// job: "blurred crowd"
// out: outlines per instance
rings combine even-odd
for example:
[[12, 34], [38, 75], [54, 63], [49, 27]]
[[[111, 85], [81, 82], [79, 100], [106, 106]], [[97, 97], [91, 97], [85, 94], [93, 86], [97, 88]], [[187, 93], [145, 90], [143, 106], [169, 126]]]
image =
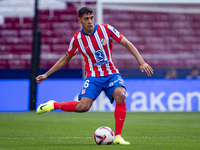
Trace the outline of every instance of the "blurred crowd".
[[[190, 72], [191, 73], [184, 78], [188, 79], [200, 79], [199, 70], [199, 68], [195, 66], [191, 68]], [[179, 78], [178, 75], [177, 70], [174, 68], [169, 68], [167, 71], [166, 75], [165, 76], [166, 79], [175, 79]]]

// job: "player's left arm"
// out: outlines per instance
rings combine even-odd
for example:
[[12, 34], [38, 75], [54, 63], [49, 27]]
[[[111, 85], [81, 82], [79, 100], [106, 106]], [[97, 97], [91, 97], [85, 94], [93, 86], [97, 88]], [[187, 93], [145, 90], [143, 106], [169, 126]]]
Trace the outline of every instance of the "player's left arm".
[[145, 72], [148, 76], [152, 76], [150, 75], [153, 74], [153, 70], [150, 65], [145, 62], [137, 49], [132, 43], [123, 36], [120, 42], [120, 44], [124, 46], [137, 60], [140, 66], [140, 70], [143, 72]]

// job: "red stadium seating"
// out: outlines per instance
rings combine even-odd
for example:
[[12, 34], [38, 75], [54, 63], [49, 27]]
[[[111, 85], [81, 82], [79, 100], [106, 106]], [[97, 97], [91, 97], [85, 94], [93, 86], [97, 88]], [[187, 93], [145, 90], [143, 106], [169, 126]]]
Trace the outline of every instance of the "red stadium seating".
[[5, 17], [5, 21], [6, 25], [8, 23], [14, 23], [15, 24], [20, 22], [20, 18], [18, 17]]
[[18, 37], [18, 31], [17, 30], [13, 30], [5, 29], [0, 31], [0, 36], [3, 37]]
[[26, 29], [31, 30], [33, 29], [33, 23], [22, 23], [24, 24], [20, 23], [16, 23], [15, 25], [14, 23], [14, 28], [18, 30], [19, 30], [23, 29], [28, 30]]
[[74, 58], [70, 60], [69, 67], [71, 69], [78, 69], [82, 68], [82, 61], [83, 60]]
[[[157, 68], [173, 67], [182, 68], [186, 67], [189, 68], [196, 64], [200, 64], [200, 44], [200, 19], [199, 14], [190, 14], [168, 13], [145, 12], [120, 10], [104, 9], [104, 22], [112, 25], [124, 35], [127, 39], [131, 41], [144, 57], [146, 61], [152, 65], [152, 67]], [[67, 8], [63, 10], [38, 10], [38, 29], [42, 34], [41, 57], [40, 68], [45, 69], [49, 68], [60, 58], [56, 55], [62, 55], [66, 53], [70, 41], [74, 33], [80, 30], [80, 25], [77, 21], [77, 12], [72, 3], [67, 3]], [[0, 69], [26, 69], [30, 67], [30, 64], [32, 41], [33, 17], [25, 17], [21, 18], [17, 17], [5, 17], [4, 24], [0, 24], [0, 50], [1, 56], [7, 56], [8, 59], [0, 59]], [[122, 68], [131, 68], [138, 67], [138, 64], [136, 60], [122, 57], [126, 54], [130, 54], [126, 49], [116, 42], [114, 42], [113, 50], [113, 54], [119, 54], [121, 57], [120, 59], [114, 57], [114, 60], [117, 67]], [[74, 57], [69, 65], [65, 66], [65, 68], [82, 68], [82, 59]], [[190, 57], [184, 59], [179, 57], [183, 55], [190, 55]], [[24, 55], [29, 56], [25, 59], [17, 56]], [[17, 59], [12, 59], [10, 58], [16, 54]], [[170, 58], [166, 58], [166, 56], [174, 56]], [[55, 55], [57, 57], [49, 57]], [[158, 56], [163, 58], [158, 58]]]
[[20, 69], [29, 68], [30, 66], [30, 60], [18, 59], [14, 60], [16, 59], [10, 59], [12, 60], [8, 60], [9, 68], [10, 69]]

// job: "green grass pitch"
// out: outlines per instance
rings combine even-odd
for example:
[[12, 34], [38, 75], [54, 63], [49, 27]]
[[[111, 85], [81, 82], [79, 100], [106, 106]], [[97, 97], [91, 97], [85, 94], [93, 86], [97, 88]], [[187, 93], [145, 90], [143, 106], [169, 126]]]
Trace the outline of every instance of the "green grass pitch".
[[125, 140], [129, 141], [131, 144], [130, 146], [114, 145], [98, 145], [94, 142], [93, 135], [96, 129], [101, 126], [110, 126], [114, 131], [114, 116], [113, 112], [98, 112], [76, 113], [67, 113], [63, 112], [47, 113], [39, 115], [34, 112], [30, 112], [26, 113], [0, 113], [0, 150], [73, 150], [119, 150], [123, 149], [130, 150], [200, 150], [200, 112], [166, 113], [138, 113], [128, 112], [124, 127], [122, 134]]

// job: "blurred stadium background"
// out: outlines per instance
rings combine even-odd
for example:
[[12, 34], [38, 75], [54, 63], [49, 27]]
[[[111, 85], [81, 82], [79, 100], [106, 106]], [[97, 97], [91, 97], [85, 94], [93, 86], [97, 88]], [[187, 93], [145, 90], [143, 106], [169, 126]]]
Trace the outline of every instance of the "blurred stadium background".
[[[189, 74], [189, 69], [194, 66], [200, 67], [200, 6], [197, 1], [183, 1], [178, 2], [168, 1], [146, 1], [136, 1], [119, 3], [116, 1], [104, 1], [99, 5], [100, 1], [92, 0], [88, 1], [68, 0], [38, 0], [39, 4], [38, 17], [38, 29], [42, 35], [41, 43], [40, 70], [48, 69], [66, 52], [71, 38], [75, 32], [81, 28], [77, 20], [77, 10], [81, 7], [86, 5], [93, 8], [96, 13], [100, 14], [98, 9], [102, 4], [102, 17], [95, 18], [97, 23], [106, 23], [111, 24], [130, 40], [138, 49], [141, 53], [144, 59], [154, 68], [155, 72], [153, 78], [164, 78], [167, 69], [172, 67], [178, 69], [178, 77], [183, 78]], [[29, 71], [31, 64], [32, 38], [34, 15], [34, 0], [0, 0], [0, 60], [1, 78], [25, 78], [29, 77]], [[128, 52], [120, 44], [114, 44], [113, 56], [117, 67], [121, 70], [123, 77], [128, 78], [137, 78], [146, 77], [138, 71], [138, 64]], [[66, 73], [57, 73], [54, 77], [61, 77], [65, 78], [70, 68], [70, 77], [80, 77], [81, 79], [82, 74], [77, 75], [77, 71], [82, 69], [82, 63], [81, 56], [78, 55], [64, 68]], [[14, 75], [13, 72], [14, 70], [17, 70]]]
[[[105, 23], [113, 25], [117, 29], [135, 45], [138, 49], [147, 63], [148, 63], [154, 68], [154, 75], [150, 78], [164, 78], [168, 69], [173, 68], [177, 69], [178, 73], [178, 78], [184, 78], [190, 73], [190, 69], [194, 66], [200, 67], [200, 1], [196, 0], [178, 0], [174, 1], [170, 0], [166, 1], [160, 0], [123, 0], [125, 1], [114, 0], [38, 0], [38, 24], [37, 29], [41, 34], [41, 48], [39, 66], [39, 73], [43, 73], [47, 70], [62, 56], [66, 53], [70, 40], [74, 33], [78, 31], [81, 27], [77, 20], [77, 10], [83, 6], [89, 6], [94, 10], [96, 18], [95, 19], [97, 23]], [[0, 0], [0, 79], [30, 79], [30, 75], [32, 52], [33, 32], [34, 26], [35, 4], [35, 0]], [[123, 78], [146, 78], [147, 76], [141, 73], [137, 62], [122, 46], [115, 42], [113, 50], [113, 58], [116, 65], [119, 68]], [[72, 59], [70, 63], [61, 70], [49, 78], [83, 78], [82, 72], [83, 64], [82, 58], [79, 54]]]

